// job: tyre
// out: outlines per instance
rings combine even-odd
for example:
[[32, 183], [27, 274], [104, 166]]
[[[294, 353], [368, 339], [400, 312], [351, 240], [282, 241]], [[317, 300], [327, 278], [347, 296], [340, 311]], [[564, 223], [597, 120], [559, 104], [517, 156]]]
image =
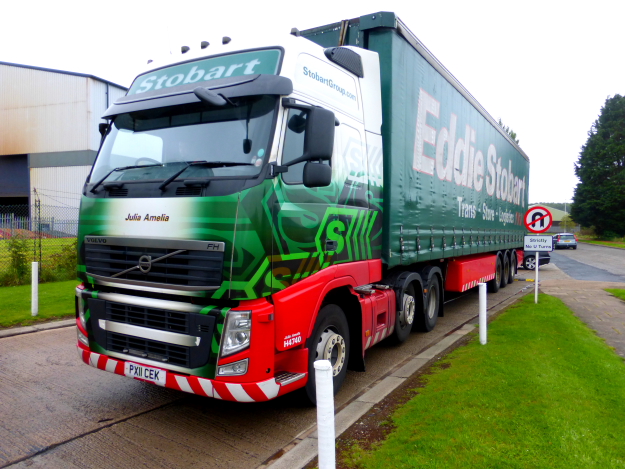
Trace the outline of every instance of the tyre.
[[[415, 319], [415, 315], [418, 310], [422, 309], [417, 303], [417, 299], [415, 295], [414, 285], [410, 284], [405, 290], [403, 294], [402, 307], [402, 311], [397, 311], [394, 330], [391, 336], [389, 336], [389, 341], [395, 344], [403, 343], [409, 336]], [[422, 301], [420, 297], [418, 301]]]
[[496, 266], [495, 273], [495, 277], [491, 280], [487, 282], [487, 286], [488, 292], [494, 293], [498, 292], [500, 287], [503, 267], [501, 259], [501, 256], [497, 256]]
[[427, 286], [427, 290], [425, 294], [425, 305], [422, 311], [418, 312], [415, 324], [420, 332], [429, 332], [434, 329], [438, 318], [442, 299], [442, 291], [438, 275], [432, 275], [428, 281]]
[[536, 261], [535, 256], [526, 256], [524, 260], [524, 268], [528, 270], [535, 270], [536, 266]]
[[500, 288], [504, 288], [507, 286], [509, 277], [510, 275], [510, 264], [509, 257], [508, 253], [504, 253], [503, 256], [503, 262], [501, 279]]
[[514, 280], [516, 276], [518, 263], [517, 262], [517, 258], [516, 251], [511, 251], [510, 254], [510, 273], [508, 279], [508, 283], [512, 283]]
[[346, 375], [349, 358], [350, 340], [348, 323], [342, 309], [336, 305], [331, 304], [323, 307], [319, 312], [314, 331], [308, 342], [308, 380], [305, 388], [306, 394], [311, 403], [316, 404], [316, 388], [314, 362], [318, 360], [329, 360], [332, 366], [334, 394], [338, 392], [341, 387]]
[[577, 248], [577, 246], [573, 246], [573, 249], [576, 250]]

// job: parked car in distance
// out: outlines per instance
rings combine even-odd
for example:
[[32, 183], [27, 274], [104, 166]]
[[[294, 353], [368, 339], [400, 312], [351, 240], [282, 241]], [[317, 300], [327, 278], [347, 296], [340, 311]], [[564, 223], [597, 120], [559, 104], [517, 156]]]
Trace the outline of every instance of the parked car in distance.
[[554, 244], [554, 249], [562, 248], [573, 249], [577, 249], [577, 240], [576, 236], [572, 233], [558, 233], [553, 236]]
[[[536, 253], [529, 251], [524, 251], [523, 267], [528, 270], [535, 270], [536, 266]], [[550, 256], [549, 252], [539, 252], [539, 261], [541, 266], [545, 265], [550, 263]]]

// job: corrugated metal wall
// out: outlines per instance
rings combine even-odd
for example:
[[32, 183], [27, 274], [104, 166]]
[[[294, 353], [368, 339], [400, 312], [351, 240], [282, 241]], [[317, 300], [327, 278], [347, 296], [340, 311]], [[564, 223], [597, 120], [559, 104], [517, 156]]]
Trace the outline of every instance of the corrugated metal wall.
[[86, 78], [31, 69], [0, 65], [0, 129], [0, 154], [15, 154], [83, 150], [89, 149], [88, 134], [88, 125], [87, 83]]
[[125, 91], [115, 86], [92, 78], [37, 69], [0, 64], [0, 155], [97, 150], [99, 145], [98, 123], [106, 107], [106, 91], [108, 86], [109, 98], [123, 95]]
[[30, 184], [31, 198], [33, 195], [33, 190], [36, 190], [42, 205], [50, 206], [79, 208], [80, 200], [82, 188], [91, 168], [88, 166], [71, 166], [67, 167], [30, 168]]
[[100, 142], [98, 123], [102, 122], [101, 116], [110, 104], [126, 93], [125, 89], [92, 77], [48, 70], [0, 63], [0, 161], [3, 155], [30, 155], [29, 160], [33, 165], [28, 171], [30, 182], [25, 181], [32, 198], [35, 188], [42, 205], [49, 206], [78, 208], [83, 185], [91, 166], [67, 166], [68, 162], [76, 160], [76, 164], [84, 164], [78, 156], [98, 150]]

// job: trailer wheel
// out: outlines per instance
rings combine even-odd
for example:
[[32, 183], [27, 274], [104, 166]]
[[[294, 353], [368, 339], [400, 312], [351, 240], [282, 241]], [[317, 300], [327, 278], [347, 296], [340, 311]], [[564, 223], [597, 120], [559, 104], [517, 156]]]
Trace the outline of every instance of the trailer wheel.
[[419, 330], [423, 332], [428, 332], [434, 329], [438, 318], [442, 297], [441, 288], [438, 275], [432, 275], [428, 281], [427, 288], [425, 295], [425, 306], [422, 312], [419, 313], [416, 324]]
[[502, 265], [501, 256], [497, 256], [495, 275], [493, 279], [487, 282], [487, 286], [488, 292], [494, 293], [498, 292], [500, 287], [503, 267]]
[[517, 264], [518, 266], [516, 251], [514, 251], [514, 250], [510, 252], [510, 268], [509, 272], [510, 272], [508, 279], [508, 283], [512, 283], [514, 280], [516, 276], [517, 270]]
[[402, 311], [397, 311], [395, 326], [392, 334], [389, 338], [391, 343], [399, 344], [403, 343], [409, 336], [415, 319], [415, 314], [420, 308], [416, 301], [415, 292], [413, 284], [410, 284], [405, 290], [403, 294], [402, 305]]
[[307, 344], [309, 353], [308, 360], [308, 380], [305, 388], [307, 396], [311, 403], [316, 404], [316, 391], [314, 361], [319, 360], [329, 360], [332, 365], [334, 394], [338, 392], [345, 378], [349, 359], [350, 341], [348, 324], [342, 309], [336, 305], [330, 304], [323, 307], [319, 312], [314, 331]]
[[500, 287], [504, 289], [507, 285], [510, 274], [510, 267], [509, 256], [507, 252], [503, 252], [503, 262], [501, 280]]

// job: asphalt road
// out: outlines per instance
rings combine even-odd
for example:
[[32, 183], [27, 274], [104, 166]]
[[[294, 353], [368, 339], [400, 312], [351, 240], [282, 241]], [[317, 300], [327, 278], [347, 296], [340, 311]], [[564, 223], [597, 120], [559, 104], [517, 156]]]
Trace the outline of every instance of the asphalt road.
[[625, 250], [606, 247], [591, 244], [579, 243], [577, 250], [567, 249], [560, 249], [551, 253], [551, 262], [554, 264], [568, 275], [577, 280], [582, 280], [612, 282], [625, 282]]
[[[316, 421], [315, 409], [304, 404], [300, 396], [293, 394], [265, 403], [232, 403], [190, 395], [97, 370], [82, 363], [77, 356], [75, 327], [70, 327], [0, 339], [0, 467], [25, 468], [178, 468], [255, 468], [274, 456]], [[389, 373], [477, 315], [479, 294], [474, 290], [447, 303], [445, 316], [440, 318], [435, 330], [427, 334], [415, 333], [400, 347], [381, 343], [367, 352], [367, 369], [365, 373], [349, 372], [342, 389], [336, 398], [336, 408], [342, 407]], [[532, 286], [525, 282], [515, 282], [489, 297], [488, 310], [495, 311], [516, 300], [521, 290]]]

